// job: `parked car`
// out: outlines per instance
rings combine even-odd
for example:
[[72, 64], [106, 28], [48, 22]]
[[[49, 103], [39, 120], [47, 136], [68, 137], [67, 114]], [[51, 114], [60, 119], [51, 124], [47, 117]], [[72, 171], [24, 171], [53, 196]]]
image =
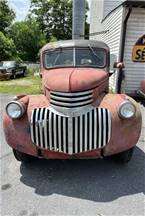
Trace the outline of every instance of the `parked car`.
[[9, 78], [11, 77], [15, 79], [17, 75], [20, 75], [25, 76], [26, 71], [27, 67], [20, 64], [15, 61], [3, 61], [1, 62], [0, 63], [0, 78]]
[[[12, 101], [7, 104], [6, 109], [6, 113], [4, 117], [4, 130], [7, 143], [10, 145], [17, 160], [24, 162], [29, 161], [34, 156], [39, 158], [54, 159], [54, 158], [61, 159], [96, 158], [110, 156], [121, 162], [127, 162], [131, 160], [132, 154], [135, 146], [140, 136], [141, 128], [141, 113], [138, 104], [130, 97], [124, 94], [113, 94], [109, 93], [109, 81], [110, 53], [109, 48], [105, 43], [91, 40], [70, 40], [51, 43], [44, 46], [41, 51], [41, 69], [40, 74], [42, 78], [43, 95], [20, 95]], [[113, 67], [123, 67], [123, 63], [115, 63]]]

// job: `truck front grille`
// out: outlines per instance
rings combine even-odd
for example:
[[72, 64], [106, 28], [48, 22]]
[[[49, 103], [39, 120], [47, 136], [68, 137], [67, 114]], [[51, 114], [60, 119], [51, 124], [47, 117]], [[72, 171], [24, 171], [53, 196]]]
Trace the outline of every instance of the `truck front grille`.
[[47, 108], [37, 108], [33, 110], [31, 118], [31, 137], [32, 141], [38, 148], [70, 154], [73, 154], [91, 150], [99, 148], [102, 148], [109, 142], [111, 133], [111, 115], [110, 111], [104, 108], [94, 108], [87, 113], [80, 116], [74, 117], [67, 117], [58, 115], [54, 113]]
[[74, 93], [76, 92], [71, 93], [59, 92], [54, 91], [50, 91], [50, 104], [54, 106], [58, 106], [66, 108], [71, 108], [80, 107], [88, 105], [92, 103], [92, 98], [93, 90], [90, 90], [81, 92]]

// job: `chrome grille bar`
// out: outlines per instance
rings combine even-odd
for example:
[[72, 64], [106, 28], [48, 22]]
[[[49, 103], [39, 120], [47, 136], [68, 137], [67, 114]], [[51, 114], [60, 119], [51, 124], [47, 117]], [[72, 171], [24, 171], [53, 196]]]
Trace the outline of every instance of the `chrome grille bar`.
[[86, 90], [88, 91], [78, 92], [70, 92], [72, 93], [68, 92], [63, 92], [51, 91], [50, 94], [61, 96], [71, 97], [78, 96], [82, 96], [88, 94], [90, 94], [94, 91], [92, 90]]
[[49, 111], [49, 120], [48, 118], [49, 122], [49, 149], [52, 150], [53, 150], [52, 147], [52, 128], [51, 124], [52, 120], [52, 112]]
[[58, 143], [59, 151], [61, 152], [62, 151], [61, 144], [61, 136], [63, 133], [61, 126], [61, 121], [62, 117], [60, 116], [58, 116]]
[[77, 141], [78, 137], [78, 118], [77, 117], [73, 118], [75, 119], [75, 137], [73, 137], [75, 145], [75, 153], [77, 153], [77, 149], [78, 143]]
[[92, 121], [92, 112], [89, 112], [89, 150], [92, 150], [92, 132], [93, 128]]
[[45, 110], [43, 107], [40, 111], [40, 119], [39, 124], [40, 138], [40, 145], [42, 149], [43, 147], [43, 111]]
[[47, 113], [47, 109], [45, 109], [44, 122], [45, 120], [44, 125], [45, 125], [44, 130], [44, 140], [45, 138], [44, 144], [44, 148], [47, 148], [48, 138], [48, 136], [49, 132], [48, 134], [49, 128], [48, 130], [49, 124], [48, 126], [49, 122], [48, 118], [49, 119], [48, 117], [49, 113], [48, 111]]
[[77, 103], [78, 102], [72, 103], [72, 101], [68, 102], [70, 103], [61, 102], [63, 101], [57, 102], [59, 101], [53, 100], [51, 98], [50, 103], [52, 105], [64, 107], [69, 107], [67, 108], [71, 107], [70, 108], [74, 107], [78, 107], [88, 105], [92, 103], [92, 99], [87, 100], [82, 102], [79, 102]]
[[72, 133], [73, 135], [72, 128], [72, 118], [67, 118], [68, 122], [68, 128], [67, 126], [68, 130], [68, 141], [67, 139], [68, 147], [68, 152], [69, 154], [73, 154], [73, 138]]
[[52, 100], [56, 101], [54, 100], [59, 101], [61, 101], [59, 102], [63, 101], [67, 103], [68, 102], [78, 102], [80, 100], [84, 100], [93, 98], [92, 97], [92, 93], [90, 93], [87, 95], [83, 96], [83, 98], [80, 98], [80, 96], [78, 97], [70, 97], [56, 96], [50, 93], [51, 97], [51, 101]]
[[66, 153], [66, 117], [64, 117], [63, 120], [63, 143], [64, 153]]
[[83, 139], [83, 127], [82, 122], [83, 116], [81, 116], [79, 117], [80, 123], [80, 152], [84, 151], [83, 150], [83, 141], [82, 143]]
[[36, 126], [36, 138], [35, 136], [36, 140], [36, 145], [39, 146], [39, 116], [38, 118], [39, 114], [39, 110], [41, 109], [36, 109], [36, 120], [35, 118]]
[[103, 143], [102, 141], [104, 147], [106, 143], [106, 138], [105, 140], [106, 136], [106, 111], [107, 110], [103, 109]]
[[96, 110], [94, 110], [94, 119], [96, 119], [96, 121], [94, 121], [94, 149], [98, 148], [97, 147], [97, 135], [98, 137], [97, 128], [97, 120], [98, 122]]
[[65, 93], [60, 92], [50, 91], [50, 103], [52, 106], [56, 106], [69, 108], [73, 107], [72, 108], [84, 106], [88, 105], [92, 103], [92, 98], [93, 90], [88, 90], [88, 91], [73, 93], [69, 93], [63, 92]]
[[31, 139], [34, 144], [35, 142], [34, 137], [35, 137], [34, 133], [33, 126], [35, 119], [35, 114], [36, 110], [35, 108], [32, 112], [30, 123], [31, 133]]
[[99, 109], [98, 112], [99, 120], [98, 121], [100, 124], [100, 126], [98, 127], [99, 131], [98, 129], [98, 134], [99, 140], [98, 147], [101, 148], [101, 130], [102, 126], [101, 117], [101, 109]]
[[92, 108], [92, 110], [87, 113], [75, 117], [71, 117], [61, 116], [51, 111], [47, 108], [37, 108], [32, 111], [31, 120], [31, 138], [33, 143], [39, 148], [50, 150], [58, 152], [63, 152], [69, 154], [73, 154], [91, 150], [99, 148], [106, 146], [110, 139], [111, 135], [111, 115], [110, 111], [104, 108]]
[[56, 115], [54, 115], [53, 124], [53, 128], [54, 140], [53, 145], [54, 143], [54, 151], [57, 151], [57, 124], [56, 120], [58, 116]]
[[111, 120], [110, 122], [111, 117], [111, 113], [110, 112], [106, 113], [108, 114], [108, 135], [107, 133], [108, 137], [108, 140], [110, 140], [111, 136]]
[[87, 141], [88, 143], [87, 136], [87, 126], [88, 128], [87, 119], [87, 115], [85, 115], [85, 151], [87, 151]]

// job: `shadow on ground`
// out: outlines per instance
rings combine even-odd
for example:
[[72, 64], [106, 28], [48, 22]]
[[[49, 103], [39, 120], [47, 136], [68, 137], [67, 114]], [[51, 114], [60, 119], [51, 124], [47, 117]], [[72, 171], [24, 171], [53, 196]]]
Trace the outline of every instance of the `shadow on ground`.
[[116, 164], [109, 159], [97, 160], [36, 160], [36, 161], [26, 165], [21, 164], [20, 170], [22, 175], [20, 179], [22, 183], [26, 185], [35, 189], [35, 193], [44, 196], [48, 196], [52, 194], [58, 194], [71, 197], [84, 199], [99, 202], [107, 202], [112, 201], [120, 197], [145, 192], [144, 177], [145, 157], [145, 153], [137, 147], [136, 147], [132, 161], [126, 165], [120, 165]]

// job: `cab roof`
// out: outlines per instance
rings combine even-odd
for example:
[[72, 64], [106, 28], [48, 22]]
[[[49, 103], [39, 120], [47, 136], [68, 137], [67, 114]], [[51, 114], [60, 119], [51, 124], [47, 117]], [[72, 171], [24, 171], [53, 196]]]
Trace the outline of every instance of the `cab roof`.
[[104, 42], [93, 40], [64, 40], [62, 41], [52, 42], [45, 45], [41, 50], [41, 52], [51, 49], [61, 48], [74, 47], [89, 47], [87, 46], [102, 48], [109, 50], [109, 48]]

